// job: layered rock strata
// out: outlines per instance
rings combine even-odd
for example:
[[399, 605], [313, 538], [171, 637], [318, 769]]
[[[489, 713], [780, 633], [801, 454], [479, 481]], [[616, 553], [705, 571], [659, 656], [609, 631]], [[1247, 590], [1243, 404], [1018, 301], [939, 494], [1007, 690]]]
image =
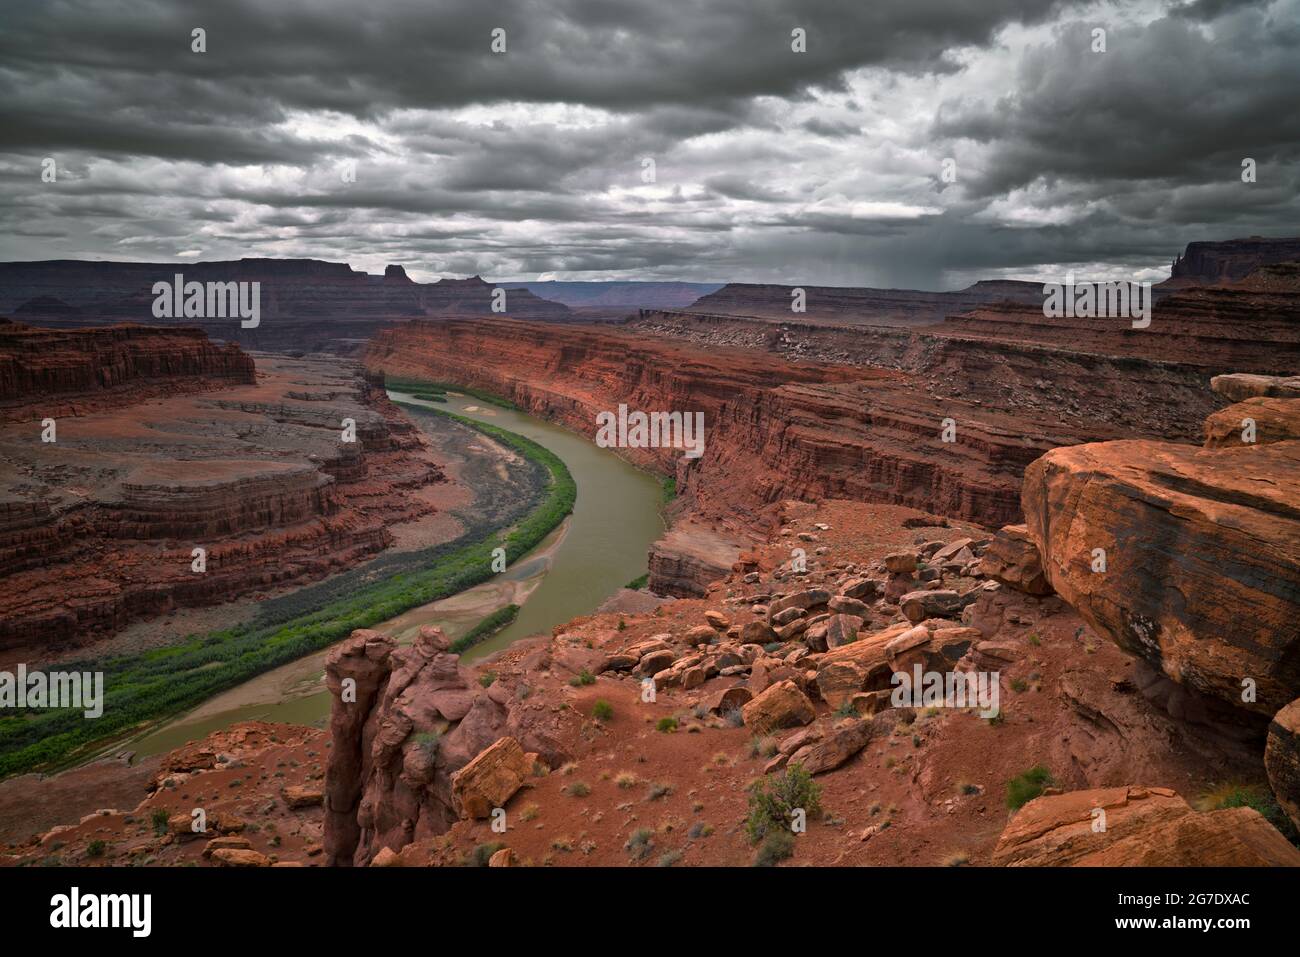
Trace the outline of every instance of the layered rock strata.
[[[184, 606], [211, 605], [275, 587], [323, 577], [375, 554], [394, 541], [390, 526], [432, 513], [434, 506], [420, 490], [443, 479], [422, 435], [372, 382], [340, 363], [261, 356], [257, 382], [85, 414], [56, 417], [57, 441], [43, 442], [38, 403], [0, 433], [0, 597], [0, 651], [37, 660], [44, 652], [80, 644], [117, 631], [129, 622]], [[345, 441], [346, 420], [353, 422], [355, 441]], [[199, 569], [195, 548], [204, 549]]]
[[149, 397], [175, 395], [255, 383], [254, 360], [235, 344], [215, 344], [196, 328], [159, 328], [131, 325], [65, 330], [44, 329], [0, 319], [0, 421], [37, 420], [123, 405]]
[[1170, 788], [1133, 786], [1087, 790], [1037, 798], [1024, 806], [1006, 826], [993, 852], [993, 863], [1004, 866], [1096, 866], [1119, 867], [1150, 866], [1300, 866], [1300, 853], [1254, 808], [1240, 807], [1197, 813]]
[[[502, 320], [410, 322], [387, 329], [374, 340], [364, 362], [370, 370], [477, 386], [504, 395], [531, 413], [558, 421], [582, 435], [596, 437], [596, 414], [626, 405], [631, 411], [703, 411], [706, 435], [703, 456], [692, 460], [679, 448], [618, 449], [635, 462], [675, 476], [679, 495], [719, 532], [740, 535], [764, 525], [764, 508], [784, 498], [838, 497], [903, 504], [995, 525], [1019, 518], [1019, 482], [1024, 467], [1054, 446], [1120, 434], [1113, 424], [1057, 424], [987, 408], [977, 399], [941, 398], [927, 394], [912, 377], [896, 372], [831, 364], [805, 364], [748, 350], [712, 349], [704, 353], [687, 344], [630, 331], [578, 325], [546, 326]], [[945, 420], [951, 420], [953, 441], [944, 441]]]

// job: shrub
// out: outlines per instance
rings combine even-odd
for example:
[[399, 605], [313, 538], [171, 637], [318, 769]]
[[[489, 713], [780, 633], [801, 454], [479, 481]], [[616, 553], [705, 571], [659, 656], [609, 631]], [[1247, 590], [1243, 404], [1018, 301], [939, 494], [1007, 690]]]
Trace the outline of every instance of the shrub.
[[482, 687], [487, 688], [491, 686], [495, 681], [497, 677], [496, 673], [492, 671], [488, 671], [479, 676], [479, 682]]
[[767, 867], [774, 866], [781, 861], [787, 859], [793, 855], [795, 844], [795, 837], [790, 831], [785, 829], [773, 831], [765, 836], [754, 860], [754, 867]]
[[87, 847], [86, 853], [88, 857], [97, 858], [103, 856], [107, 846], [105, 840], [97, 839], [90, 842]]
[[585, 782], [575, 781], [570, 784], [564, 789], [567, 794], [572, 797], [587, 797], [590, 793], [590, 788]]
[[1205, 792], [1194, 802], [1198, 810], [1207, 811], [1238, 807], [1250, 807], [1259, 813], [1293, 843], [1300, 844], [1300, 837], [1294, 825], [1279, 805], [1271, 790], [1264, 785], [1227, 782]]
[[458, 654], [496, 634], [514, 621], [521, 607], [512, 603], [493, 612], [484, 618], [467, 633], [449, 645], [449, 651], [454, 654]]
[[648, 790], [646, 800], [652, 801], [668, 795], [672, 793], [672, 786], [657, 782], [652, 782]]
[[676, 498], [677, 492], [676, 481], [675, 477], [668, 477], [663, 479], [662, 486], [662, 501], [665, 505]]
[[504, 843], [497, 842], [477, 844], [472, 853], [471, 858], [472, 865], [478, 867], [487, 867], [491, 857], [506, 846]]
[[793, 763], [780, 774], [757, 782], [750, 788], [745, 828], [751, 841], [757, 843], [770, 833], [788, 831], [791, 821], [791, 813], [801, 808], [809, 818], [820, 813], [821, 788], [800, 763]]
[[658, 721], [656, 727], [658, 731], [667, 733], [676, 731], [678, 727], [678, 722], [676, 718], [672, 717], [664, 717]]
[[682, 852], [678, 850], [668, 851], [661, 855], [657, 862], [657, 866], [662, 867], [672, 867], [682, 858]]
[[1011, 810], [1018, 810], [1029, 801], [1041, 795], [1044, 789], [1054, 783], [1049, 769], [1039, 763], [1023, 773], [1008, 780], [1006, 803]]
[[576, 687], [581, 686], [586, 686], [594, 683], [597, 679], [585, 667], [581, 672], [570, 680], [569, 684]]
[[593, 704], [592, 711], [592, 716], [597, 720], [603, 722], [612, 719], [614, 713], [612, 705], [607, 701], [603, 699], [599, 699]]
[[653, 831], [648, 828], [640, 828], [631, 835], [623, 848], [636, 860], [642, 860], [649, 856], [653, 849]]
[[166, 809], [160, 808], [155, 808], [151, 813], [150, 820], [155, 833], [160, 835], [165, 834], [168, 828], [169, 813]]
[[434, 731], [428, 732], [420, 732], [415, 735], [415, 742], [418, 748], [431, 760], [436, 758], [441, 738], [441, 733]]

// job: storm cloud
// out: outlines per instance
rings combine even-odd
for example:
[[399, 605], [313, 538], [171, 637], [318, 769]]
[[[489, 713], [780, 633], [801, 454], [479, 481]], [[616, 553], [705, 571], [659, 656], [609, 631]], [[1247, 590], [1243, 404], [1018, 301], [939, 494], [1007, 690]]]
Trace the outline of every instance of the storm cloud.
[[[1296, 233], [1300, 130], [1300, 0], [1066, 4], [1044, 0], [885, 0], [854, 5], [833, 0], [719, 0], [648, 5], [638, 0], [433, 0], [240, 0], [221, 4], [140, 0], [10, 1], [1, 38], [0, 258], [217, 259], [245, 256], [312, 256], [375, 270], [399, 261], [418, 279], [479, 274], [492, 278], [751, 280], [954, 288], [984, 276], [1046, 277], [1068, 267], [1101, 275], [1155, 277], [1187, 240]], [[1242, 183], [1242, 160], [1254, 160], [1257, 182]], [[206, 52], [192, 51], [193, 30], [205, 31]], [[51, 159], [58, 178], [41, 178]]]

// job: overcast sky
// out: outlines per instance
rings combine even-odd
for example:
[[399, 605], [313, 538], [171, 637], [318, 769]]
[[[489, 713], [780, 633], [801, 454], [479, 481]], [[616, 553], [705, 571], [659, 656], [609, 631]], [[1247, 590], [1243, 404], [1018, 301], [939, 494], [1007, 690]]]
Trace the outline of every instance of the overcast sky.
[[[956, 288], [982, 277], [1058, 278], [1065, 269], [1104, 278], [1164, 278], [1170, 258], [1190, 240], [1300, 234], [1300, 0], [1078, 3], [1043, 0], [505, 0], [222, 0], [5, 0], [0, 35], [0, 259], [91, 258], [164, 261], [259, 256], [329, 258], [374, 272], [399, 262], [418, 280], [481, 274], [490, 279], [669, 279]], [[43, 158], [55, 158], [57, 182], [41, 181]], [[1257, 183], [1242, 183], [1241, 163], [1256, 160]], [[206, 53], [191, 51], [193, 29], [206, 30]], [[806, 31], [806, 53], [791, 50], [795, 28]], [[493, 29], [505, 30], [505, 53], [492, 52]], [[1104, 28], [1106, 52], [1094, 52], [1094, 28]]]

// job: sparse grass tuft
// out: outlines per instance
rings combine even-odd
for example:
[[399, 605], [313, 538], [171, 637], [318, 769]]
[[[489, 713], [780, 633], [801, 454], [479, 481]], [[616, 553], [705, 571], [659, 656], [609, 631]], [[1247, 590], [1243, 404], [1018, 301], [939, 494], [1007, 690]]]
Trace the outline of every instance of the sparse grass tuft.
[[155, 833], [161, 835], [167, 832], [169, 815], [166, 809], [160, 808], [155, 808], [151, 813], [150, 820]]
[[1039, 764], [1008, 780], [1006, 802], [1010, 810], [1018, 810], [1031, 800], [1041, 795], [1044, 789], [1053, 784], [1053, 779], [1048, 767]]
[[497, 852], [507, 846], [503, 843], [497, 842], [477, 844], [471, 856], [471, 862], [473, 866], [480, 867], [487, 867], [491, 857]]
[[795, 844], [795, 836], [788, 830], [777, 830], [769, 833], [764, 837], [753, 862], [755, 867], [767, 867], [774, 866], [780, 862], [793, 856]]
[[1217, 785], [1204, 792], [1193, 802], [1198, 811], [1207, 811], [1239, 807], [1251, 807], [1277, 828], [1290, 841], [1300, 847], [1300, 837], [1294, 825], [1279, 804], [1268, 785], [1229, 781]]
[[652, 853], [654, 845], [653, 839], [654, 833], [651, 829], [642, 827], [636, 830], [625, 843], [624, 848], [634, 860], [643, 860]]

